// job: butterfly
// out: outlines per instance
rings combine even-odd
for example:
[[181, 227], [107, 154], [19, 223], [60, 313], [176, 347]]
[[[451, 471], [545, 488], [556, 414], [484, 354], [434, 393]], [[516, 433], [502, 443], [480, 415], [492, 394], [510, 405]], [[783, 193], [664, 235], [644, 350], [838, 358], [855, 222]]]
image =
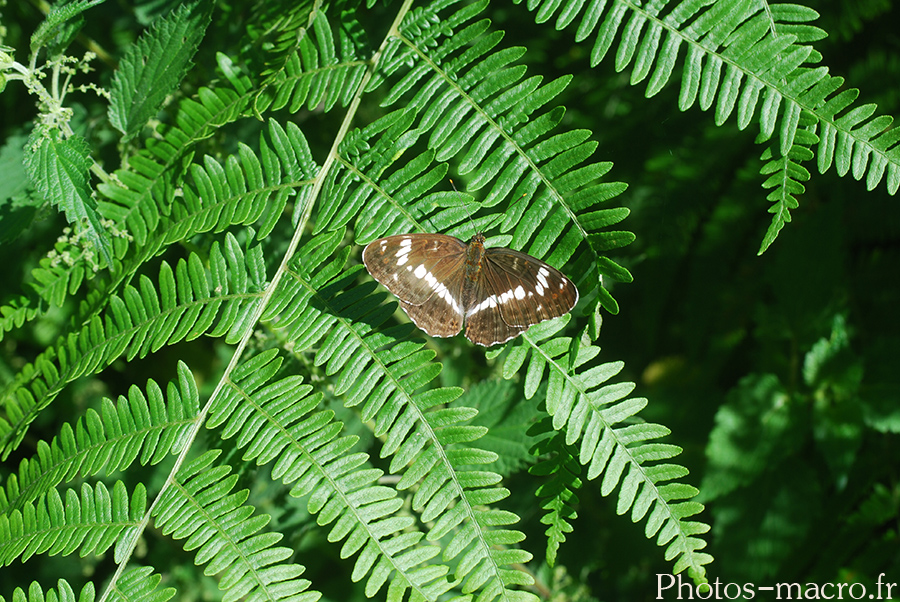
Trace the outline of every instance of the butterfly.
[[365, 247], [362, 257], [368, 272], [400, 300], [400, 305], [417, 326], [431, 336], [448, 337], [457, 335], [465, 325], [465, 336], [473, 343], [487, 347], [505, 342], [521, 334], [534, 324], [566, 314], [576, 305], [579, 295], [575, 284], [555, 268], [527, 254], [507, 248], [485, 248], [485, 236], [479, 232], [467, 242], [448, 235], [423, 233], [395, 235], [373, 241]]

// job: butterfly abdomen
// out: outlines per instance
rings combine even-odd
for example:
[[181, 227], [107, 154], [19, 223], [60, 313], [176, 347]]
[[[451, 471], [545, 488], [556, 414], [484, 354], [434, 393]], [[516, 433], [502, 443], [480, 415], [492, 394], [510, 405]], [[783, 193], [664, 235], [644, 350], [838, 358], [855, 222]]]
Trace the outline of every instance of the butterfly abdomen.
[[483, 235], [479, 233], [469, 240], [467, 244], [465, 266], [466, 273], [463, 281], [462, 302], [462, 306], [468, 308], [469, 303], [473, 300], [475, 283], [477, 282], [482, 270], [482, 262], [485, 251], [484, 243], [485, 239]]

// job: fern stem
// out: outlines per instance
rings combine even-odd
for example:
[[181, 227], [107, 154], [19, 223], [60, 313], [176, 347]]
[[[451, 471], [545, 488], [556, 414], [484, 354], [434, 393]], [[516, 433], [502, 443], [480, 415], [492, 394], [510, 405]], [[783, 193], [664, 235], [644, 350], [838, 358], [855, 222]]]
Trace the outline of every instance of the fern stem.
[[[412, 0], [404, 0], [391, 26], [378, 50], [373, 56], [368, 70], [361, 80], [338, 131], [333, 145], [320, 170], [297, 223], [293, 237], [286, 249], [281, 263], [255, 310], [249, 324], [256, 325], [272, 298], [281, 279], [288, 270], [288, 264], [295, 253], [310, 217], [315, 199], [319, 196], [329, 171], [335, 163], [340, 142], [345, 138], [355, 117], [364, 91], [373, 74], [379, 58], [392, 37], [399, 36], [399, 25], [412, 6]], [[166, 480], [134, 532], [134, 536], [127, 546], [122, 546], [122, 556], [116, 559], [118, 563], [117, 569], [100, 598], [100, 602], [105, 602], [116, 589], [116, 585], [124, 570], [141, 534], [145, 529], [156, 506], [170, 487], [177, 486], [176, 475], [184, 464], [209, 411], [224, 388], [230, 381], [230, 376], [234, 371], [254, 331], [252, 326], [247, 328], [237, 345], [227, 367], [207, 402], [195, 418], [194, 423], [187, 434], [185, 442]]]

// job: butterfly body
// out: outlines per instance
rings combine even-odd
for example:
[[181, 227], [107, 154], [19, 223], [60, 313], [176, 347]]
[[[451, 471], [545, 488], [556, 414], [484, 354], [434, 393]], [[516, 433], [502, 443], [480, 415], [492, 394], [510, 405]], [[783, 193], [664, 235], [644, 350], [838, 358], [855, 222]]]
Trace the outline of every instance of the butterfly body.
[[363, 260], [369, 273], [399, 298], [401, 306], [416, 325], [431, 336], [444, 337], [454, 336], [465, 326], [466, 336], [474, 343], [485, 346], [502, 343], [520, 334], [532, 325], [568, 313], [577, 302], [578, 292], [573, 283], [555, 268], [527, 254], [504, 248], [485, 248], [485, 237], [479, 233], [466, 243], [452, 236], [437, 234], [408, 234], [391, 236], [373, 241], [363, 250]]

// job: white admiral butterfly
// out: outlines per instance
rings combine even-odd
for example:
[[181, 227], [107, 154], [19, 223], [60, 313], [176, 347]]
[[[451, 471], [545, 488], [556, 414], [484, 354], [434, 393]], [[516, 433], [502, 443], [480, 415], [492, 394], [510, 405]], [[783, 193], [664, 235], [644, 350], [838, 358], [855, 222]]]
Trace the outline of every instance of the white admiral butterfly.
[[437, 234], [405, 234], [386, 237], [369, 243], [363, 251], [363, 261], [369, 273], [399, 299], [401, 306], [415, 324], [431, 336], [448, 337], [459, 333], [465, 322], [465, 335], [471, 342], [484, 346], [490, 346], [508, 341], [537, 323], [563, 315], [571, 310], [577, 302], [579, 295], [576, 286], [558, 270], [531, 256], [508, 248], [484, 248], [485, 237], [479, 233], [466, 243], [452, 236]]

